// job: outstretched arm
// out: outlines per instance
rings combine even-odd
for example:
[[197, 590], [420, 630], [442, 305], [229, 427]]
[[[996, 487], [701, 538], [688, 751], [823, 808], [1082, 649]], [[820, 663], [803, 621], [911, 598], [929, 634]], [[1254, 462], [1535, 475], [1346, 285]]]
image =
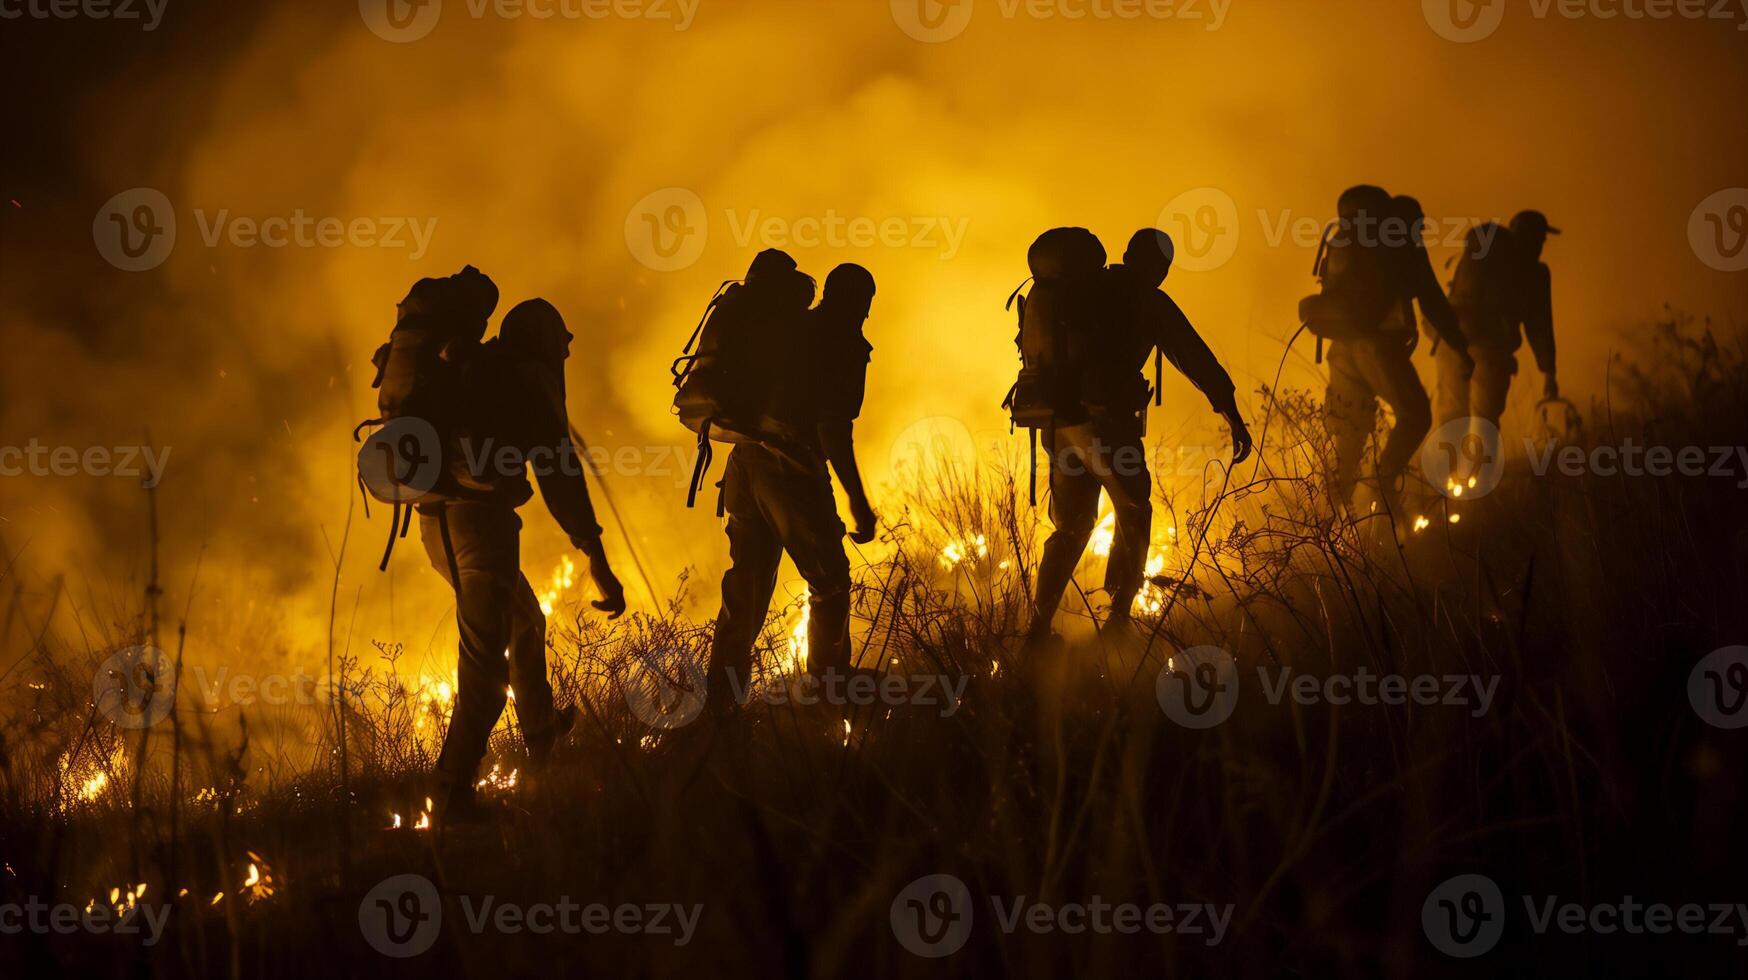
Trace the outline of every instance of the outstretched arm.
[[1234, 383], [1215, 355], [1195, 330], [1176, 303], [1164, 293], [1158, 293], [1156, 343], [1163, 354], [1208, 400], [1212, 408], [1226, 420], [1231, 430], [1234, 444], [1233, 465], [1242, 462], [1252, 451], [1252, 440], [1236, 404]]
[[556, 447], [555, 461], [536, 467], [536, 479], [548, 510], [575, 546], [589, 559], [591, 576], [603, 597], [592, 606], [616, 618], [626, 611], [624, 588], [610, 567], [584, 469], [584, 460], [572, 440], [561, 389], [549, 379], [531, 372], [522, 379], [528, 402], [527, 410], [536, 446]]
[[856, 526], [850, 537], [856, 542], [864, 544], [872, 541], [876, 533], [877, 520], [866, 493], [853, 445], [853, 421], [835, 420], [821, 423], [817, 429], [826, 457], [848, 497]]
[[1524, 294], [1523, 325], [1525, 339], [1533, 353], [1539, 369], [1545, 376], [1544, 393], [1546, 398], [1557, 398], [1559, 391], [1556, 379], [1556, 354], [1551, 297], [1551, 274], [1546, 263], [1537, 263], [1527, 278]]
[[1421, 314], [1441, 341], [1460, 352], [1467, 353], [1468, 344], [1455, 313], [1433, 267], [1430, 256], [1425, 249], [1416, 247], [1408, 256], [1410, 293], [1418, 302]]

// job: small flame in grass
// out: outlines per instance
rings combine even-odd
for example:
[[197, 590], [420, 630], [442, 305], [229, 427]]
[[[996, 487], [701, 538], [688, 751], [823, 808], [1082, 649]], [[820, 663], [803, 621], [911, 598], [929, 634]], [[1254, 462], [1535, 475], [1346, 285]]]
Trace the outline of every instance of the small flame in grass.
[[1102, 558], [1108, 558], [1112, 550], [1114, 543], [1116, 515], [1113, 511], [1105, 512], [1096, 525], [1090, 539], [1090, 550], [1096, 556]]
[[503, 792], [512, 790], [517, 786], [519, 778], [519, 770], [511, 769], [506, 773], [499, 762], [494, 762], [487, 775], [476, 783], [476, 789], [486, 792]]
[[539, 601], [543, 614], [551, 616], [559, 601], [576, 585], [576, 566], [570, 555], [564, 555], [550, 577], [547, 587], [539, 593]]
[[851, 740], [852, 728], [851, 723], [847, 718], [843, 722], [844, 735], [843, 736], [843, 743], [847, 746]]
[[1420, 533], [1430, 526], [1431, 522], [1426, 516], [1422, 515], [1416, 517], [1413, 523], [1413, 529], [1414, 533]]
[[804, 589], [799, 606], [799, 611], [795, 614], [785, 632], [785, 656], [783, 660], [783, 672], [787, 674], [804, 672], [807, 664], [809, 647], [808, 638], [808, 631], [811, 615], [810, 591]]
[[1449, 515], [1448, 520], [1450, 524], [1458, 524], [1461, 520], [1461, 514], [1453, 513]]
[[239, 892], [252, 904], [272, 898], [277, 891], [271, 868], [267, 861], [256, 852], [248, 851], [247, 856], [250, 862], [247, 876]]
[[949, 541], [944, 547], [938, 559], [943, 568], [951, 570], [968, 561], [974, 564], [988, 557], [989, 549], [986, 535], [978, 534], [966, 539]]

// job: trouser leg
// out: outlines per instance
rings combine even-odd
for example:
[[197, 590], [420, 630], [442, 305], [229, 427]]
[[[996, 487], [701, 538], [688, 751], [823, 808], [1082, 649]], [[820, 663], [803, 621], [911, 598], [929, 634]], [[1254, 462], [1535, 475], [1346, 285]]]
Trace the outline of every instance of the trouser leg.
[[[460, 785], [471, 785], [487, 748], [488, 739], [505, 706], [509, 669], [505, 653], [510, 642], [516, 586], [519, 580], [519, 521], [513, 510], [498, 505], [465, 503], [445, 505], [442, 516], [435, 513], [421, 515], [421, 538], [431, 562], [455, 589], [459, 643], [458, 683], [449, 729], [437, 764], [438, 774]], [[447, 544], [443, 524], [448, 523]]]
[[525, 576], [518, 576], [512, 608], [509, 653], [509, 685], [515, 701], [517, 715], [526, 743], [539, 744], [557, 725], [553, 692], [547, 674], [546, 642], [546, 621], [537, 597]]
[[1475, 358], [1475, 368], [1471, 392], [1474, 415], [1498, 426], [1506, 406], [1510, 387], [1518, 368], [1515, 353], [1497, 350], [1477, 350]]
[[1361, 370], [1358, 343], [1337, 340], [1329, 345], [1326, 361], [1330, 375], [1325, 402], [1325, 426], [1331, 440], [1334, 459], [1329, 464], [1327, 487], [1332, 506], [1338, 510], [1351, 504], [1354, 488], [1357, 482], [1367, 440], [1376, 425], [1376, 392]]
[[1031, 630], [1034, 634], [1046, 633], [1085, 550], [1097, 522], [1097, 507], [1100, 484], [1083, 453], [1059, 432], [1045, 440], [1049, 463], [1050, 513], [1054, 529], [1046, 542], [1039, 565], [1034, 593], [1034, 617]]
[[717, 619], [706, 695], [713, 704], [724, 705], [731, 699], [742, 699], [751, 681], [752, 653], [767, 615], [776, 584], [782, 553], [782, 544], [761, 511], [744, 462], [744, 455], [738, 447], [730, 457], [723, 483], [724, 503], [730, 549], [730, 567], [722, 579], [722, 606]]
[[1146, 465], [1145, 449], [1138, 432], [1109, 437], [1094, 458], [1099, 462], [1095, 474], [1112, 502], [1114, 515], [1114, 539], [1107, 563], [1105, 585], [1111, 599], [1113, 616], [1127, 616], [1142, 586], [1151, 538], [1153, 483]]
[[1449, 345], [1442, 345], [1435, 356], [1437, 371], [1438, 403], [1438, 423], [1441, 427], [1450, 422], [1471, 416], [1471, 389], [1476, 367], [1475, 363]]
[[838, 514], [829, 475], [821, 462], [818, 469], [796, 465], [765, 452], [758, 456], [749, 456], [749, 468], [755, 473], [761, 509], [809, 590], [809, 604], [807, 672], [816, 677], [847, 673], [851, 666], [850, 632], [851, 588], [850, 564], [843, 541], [847, 529]]
[[1430, 399], [1407, 350], [1374, 346], [1366, 360], [1368, 378], [1379, 397], [1393, 410], [1394, 424], [1378, 457], [1377, 472], [1381, 493], [1393, 505], [1397, 499], [1396, 484], [1431, 429], [1431, 410]]

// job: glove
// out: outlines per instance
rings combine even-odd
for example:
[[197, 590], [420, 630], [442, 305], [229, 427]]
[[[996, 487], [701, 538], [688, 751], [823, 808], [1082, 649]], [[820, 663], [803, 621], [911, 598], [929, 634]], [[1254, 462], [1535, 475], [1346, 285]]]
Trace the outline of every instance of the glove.
[[1235, 467], [1249, 457], [1253, 449], [1253, 439], [1247, 427], [1241, 418], [1235, 414], [1227, 416], [1227, 420], [1231, 428], [1233, 444], [1233, 455], [1231, 466]]
[[591, 578], [603, 598], [591, 602], [592, 607], [607, 614], [609, 620], [617, 620], [627, 611], [627, 604], [623, 586], [611, 568], [602, 545], [598, 539], [582, 549], [589, 560]]
[[868, 544], [876, 539], [878, 527], [878, 518], [867, 501], [858, 501], [852, 505], [852, 512], [855, 522], [855, 528], [850, 534], [851, 540], [857, 544]]
[[1543, 400], [1548, 401], [1558, 400], [1560, 397], [1560, 391], [1556, 376], [1552, 373], [1548, 373], [1544, 377]]

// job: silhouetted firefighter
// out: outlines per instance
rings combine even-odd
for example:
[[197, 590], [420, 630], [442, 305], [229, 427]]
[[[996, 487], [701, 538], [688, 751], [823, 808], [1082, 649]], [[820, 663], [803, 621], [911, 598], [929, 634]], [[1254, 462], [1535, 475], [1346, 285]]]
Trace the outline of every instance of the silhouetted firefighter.
[[1544, 378], [1543, 400], [1559, 398], [1555, 359], [1550, 270], [1540, 259], [1548, 234], [1560, 234], [1539, 211], [1523, 211], [1512, 218], [1508, 229], [1492, 223], [1470, 229], [1451, 284], [1450, 299], [1469, 343], [1468, 357], [1447, 348], [1437, 349], [1440, 424], [1473, 415], [1498, 425], [1505, 408], [1510, 385], [1518, 370], [1517, 350], [1527, 341]]
[[713, 641], [707, 699], [715, 710], [746, 698], [751, 678], [752, 653], [773, 597], [782, 556], [786, 551], [809, 588], [807, 672], [826, 682], [849, 673], [850, 572], [829, 471], [834, 468], [851, 502], [858, 544], [873, 540], [877, 521], [863, 487], [853, 450], [853, 423], [860, 413], [871, 349], [861, 333], [875, 293], [874, 278], [862, 266], [841, 265], [828, 276], [820, 306], [810, 311], [815, 285], [786, 253], [768, 249], [755, 258], [745, 279], [720, 291], [675, 369], [678, 414], [700, 437], [700, 457], [691, 492], [695, 499], [709, 469], [711, 440], [733, 445], [720, 486], [719, 513], [726, 513], [731, 565], [722, 581], [722, 604]]
[[[1144, 228], [1131, 238], [1122, 263], [1106, 269], [1104, 246], [1086, 229], [1064, 228], [1044, 233], [1027, 255], [1034, 285], [1018, 302], [1022, 371], [1006, 402], [1015, 426], [1032, 430], [1034, 450], [1041, 440], [1048, 455], [1051, 518], [1056, 528], [1047, 541], [1039, 568], [1030, 638], [1034, 644], [1050, 636], [1053, 617], [1095, 528], [1100, 490], [1109, 495], [1115, 515], [1115, 533], [1104, 580], [1112, 601], [1108, 625], [1126, 622], [1142, 585], [1151, 533], [1153, 487], [1144, 445], [1148, 401], [1161, 402], [1165, 358], [1197, 387], [1232, 428], [1235, 465], [1251, 453], [1251, 438], [1236, 406], [1233, 382], [1176, 304], [1160, 288], [1170, 270], [1175, 248], [1165, 232]], [[1151, 390], [1143, 373], [1150, 354], [1155, 360], [1155, 380]]]
[[[545, 504], [571, 540], [589, 559], [591, 574], [603, 597], [592, 605], [615, 618], [625, 610], [624, 591], [608, 564], [580, 460], [571, 442], [564, 398], [563, 366], [572, 339], [556, 309], [542, 299], [520, 304], [505, 316], [498, 339], [480, 343], [499, 294], [491, 281], [470, 267], [456, 278], [422, 281], [402, 304], [396, 330], [376, 356], [383, 428], [365, 446], [360, 470], [375, 496], [393, 503], [404, 535], [401, 507], [418, 507], [422, 542], [431, 563], [455, 589], [459, 648], [458, 684], [450, 726], [436, 767], [434, 799], [441, 817], [462, 816], [474, 806], [476, 777], [492, 730], [505, 707], [507, 686], [515, 695], [523, 736], [533, 763], [544, 763], [555, 742], [575, 724], [575, 708], [557, 711], [546, 675], [545, 621], [537, 598], [520, 568], [518, 508], [533, 498], [526, 468], [533, 464]], [[371, 460], [383, 443], [387, 475]]]
[[1322, 290], [1300, 303], [1301, 320], [1318, 339], [1319, 352], [1327, 340], [1329, 377], [1324, 420], [1335, 447], [1327, 486], [1331, 503], [1338, 515], [1350, 506], [1367, 440], [1375, 430], [1380, 399], [1394, 412], [1395, 424], [1377, 456], [1376, 471], [1379, 498], [1394, 521], [1403, 520], [1398, 481], [1432, 425], [1430, 399], [1410, 359], [1418, 341], [1414, 303], [1454, 356], [1466, 356], [1466, 343], [1422, 242], [1424, 218], [1419, 202], [1407, 197], [1392, 198], [1382, 188], [1363, 184], [1347, 191], [1338, 200], [1338, 220], [1327, 229], [1314, 266]]

